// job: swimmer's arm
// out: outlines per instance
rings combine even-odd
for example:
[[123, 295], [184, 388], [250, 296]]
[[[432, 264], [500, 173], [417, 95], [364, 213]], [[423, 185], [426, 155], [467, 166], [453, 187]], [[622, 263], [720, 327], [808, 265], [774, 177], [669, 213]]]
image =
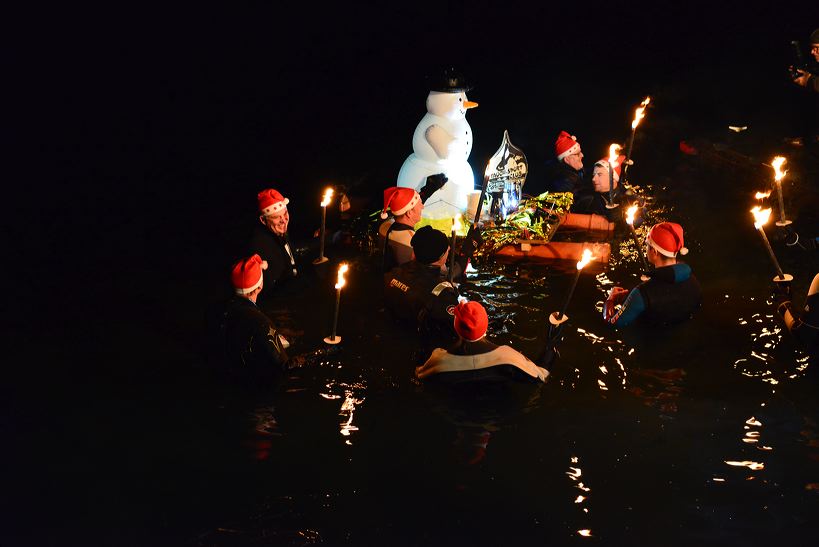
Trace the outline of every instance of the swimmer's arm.
[[634, 322], [646, 309], [646, 304], [638, 288], [634, 288], [629, 294], [622, 306], [609, 320], [610, 323], [617, 327], [627, 326]]
[[288, 368], [287, 363], [289, 359], [282, 342], [282, 339], [273, 326], [269, 326], [266, 335], [262, 337], [254, 337], [260, 342], [257, 351], [261, 352], [265, 357], [265, 359], [277, 368], [284, 370]]

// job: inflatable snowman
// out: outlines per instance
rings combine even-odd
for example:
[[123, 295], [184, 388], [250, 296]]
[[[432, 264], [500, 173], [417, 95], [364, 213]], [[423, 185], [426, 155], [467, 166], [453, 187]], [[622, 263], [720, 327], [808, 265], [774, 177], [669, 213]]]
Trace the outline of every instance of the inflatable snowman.
[[427, 113], [416, 127], [413, 137], [413, 151], [402, 165], [398, 177], [397, 186], [421, 189], [429, 175], [444, 173], [449, 180], [444, 186], [429, 197], [424, 206], [423, 218], [432, 220], [447, 219], [465, 211], [467, 204], [467, 195], [474, 190], [474, 176], [468, 160], [472, 147], [472, 130], [465, 118], [468, 109], [478, 106], [476, 102], [468, 101], [465, 92], [471, 89], [464, 84], [462, 77], [451, 71], [445, 71], [442, 83], [433, 86], [426, 100]]

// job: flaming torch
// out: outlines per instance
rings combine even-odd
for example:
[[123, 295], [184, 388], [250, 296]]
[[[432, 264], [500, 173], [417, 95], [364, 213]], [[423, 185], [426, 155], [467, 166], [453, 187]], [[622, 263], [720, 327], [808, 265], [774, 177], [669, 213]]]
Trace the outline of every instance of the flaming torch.
[[754, 217], [754, 227], [759, 231], [769, 255], [777, 272], [777, 276], [773, 278], [773, 281], [778, 282], [789, 282], [794, 278], [789, 274], [784, 274], [772, 249], [764, 230], [763, 226], [768, 222], [772, 210], [769, 208], [762, 210], [760, 206], [755, 206], [751, 211]]
[[569, 303], [572, 297], [582, 270], [594, 257], [593, 257], [590, 249], [584, 249], [581, 260], [577, 262], [576, 266], [577, 270], [560, 312], [555, 312], [549, 315], [549, 321], [551, 324], [556, 326], [561, 324], [568, 320], [568, 316], [565, 313]]
[[333, 188], [326, 188], [323, 198], [320, 204], [322, 211], [322, 218], [320, 232], [320, 254], [318, 258], [313, 261], [313, 264], [319, 264], [329, 261], [324, 255], [325, 243], [326, 210], [333, 196]]
[[453, 219], [450, 248], [449, 253], [449, 258], [448, 281], [452, 283], [454, 275], [454, 271], [456, 236], [457, 232], [462, 229], [461, 218], [460, 212]]
[[620, 205], [613, 202], [614, 176], [613, 176], [615, 167], [617, 164], [617, 160], [621, 146], [617, 144], [611, 144], [609, 148], [609, 155], [608, 160], [610, 185], [609, 190], [609, 203], [606, 204], [606, 208], [611, 209], [618, 207]]
[[755, 199], [760, 200], [760, 201], [769, 197], [771, 192], [769, 191], [767, 192], [756, 192], [755, 197]]
[[[626, 210], [626, 215], [625, 219], [627, 224], [629, 227], [642, 264], [644, 272], [649, 271], [649, 266], [643, 251], [643, 249], [633, 224], [635, 215], [639, 205], [635, 203]], [[641, 280], [646, 281], [650, 278], [646, 275], [642, 273]]]
[[789, 219], [788, 221], [785, 216], [784, 205], [782, 190], [782, 180], [787, 172], [788, 171], [781, 171], [780, 169], [787, 159], [781, 156], [776, 156], [771, 164], [775, 172], [775, 180], [777, 188], [779, 205], [779, 219], [776, 223], [777, 226], [786, 226], [792, 223]]
[[336, 295], [333, 324], [331, 334], [329, 337], [324, 338], [324, 342], [328, 344], [337, 344], [341, 342], [341, 336], [336, 336], [337, 330], [337, 325], [339, 313], [341, 290], [345, 286], [346, 282], [344, 275], [348, 271], [349, 267], [347, 263], [341, 263], [339, 267], [337, 275], [337, 282], [335, 285]]
[[635, 111], [635, 116], [631, 124], [632, 130], [629, 139], [626, 151], [626, 157], [627, 159], [631, 157], [636, 129], [640, 122], [645, 116], [645, 110], [650, 102], [650, 97], [647, 97]]
[[625, 159], [624, 164], [621, 170], [621, 183], [626, 183], [626, 175], [629, 164], [630, 165], [636, 129], [640, 122], [645, 116], [645, 111], [651, 99], [647, 96], [640, 105], [640, 106], [636, 108], [634, 118], [631, 124], [632, 131], [631, 131], [626, 149]]

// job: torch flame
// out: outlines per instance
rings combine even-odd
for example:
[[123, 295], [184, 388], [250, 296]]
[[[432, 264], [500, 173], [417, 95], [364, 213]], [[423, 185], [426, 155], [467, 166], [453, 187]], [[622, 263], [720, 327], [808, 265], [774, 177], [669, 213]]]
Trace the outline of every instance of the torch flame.
[[584, 249], [583, 254], [581, 260], [577, 262], [577, 270], [581, 270], [591, 261], [593, 257], [590, 249]]
[[611, 165], [616, 167], [616, 161], [619, 155], [620, 148], [621, 148], [619, 144], [614, 143], [609, 146], [609, 156], [608, 160]]
[[631, 206], [626, 210], [626, 221], [628, 225], [633, 225], [635, 215], [638, 208], [638, 204], [635, 204]]
[[346, 283], [344, 276], [344, 274], [348, 271], [349, 267], [347, 263], [343, 263], [339, 266], [338, 273], [337, 282], [335, 285], [335, 289], [340, 289], [344, 287]]
[[781, 171], [780, 169], [782, 165], [786, 162], [786, 158], [781, 156], [776, 156], [772, 162], [772, 166], [775, 171], [775, 182], [781, 182], [787, 172], [788, 171]]
[[754, 197], [758, 200], [765, 199], [769, 197], [771, 193], [771, 191], [767, 191], [769, 192], [757, 192]]
[[631, 126], [633, 130], [638, 126], [640, 121], [645, 117], [645, 110], [647, 106], [650, 102], [650, 97], [646, 97], [646, 98], [641, 104], [635, 111], [635, 116], [632, 122]]
[[760, 229], [762, 226], [768, 222], [771, 212], [771, 208], [763, 209], [757, 205], [751, 211], [754, 217], [754, 225], [756, 229]]
[[460, 213], [456, 214], [456, 215], [453, 220], [453, 224], [452, 228], [453, 232], [457, 232], [461, 230], [462, 230], [461, 218], [461, 214]]
[[325, 191], [322, 202], [320, 203], [321, 207], [326, 207], [330, 202], [332, 198], [333, 194], [333, 189], [328, 187]]

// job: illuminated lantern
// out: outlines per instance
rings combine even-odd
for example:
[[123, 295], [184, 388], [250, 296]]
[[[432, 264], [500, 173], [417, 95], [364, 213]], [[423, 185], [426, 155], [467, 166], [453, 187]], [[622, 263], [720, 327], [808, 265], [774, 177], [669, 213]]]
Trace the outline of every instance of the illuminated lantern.
[[471, 87], [467, 86], [461, 76], [450, 70], [445, 72], [442, 81], [434, 83], [426, 101], [427, 112], [415, 129], [412, 142], [413, 151], [403, 163], [398, 176], [397, 185], [418, 190], [424, 185], [428, 176], [443, 172], [449, 181], [426, 201], [422, 215], [428, 219], [447, 219], [465, 211], [467, 204], [467, 195], [474, 190], [474, 175], [468, 161], [473, 142], [471, 128], [465, 117], [466, 111], [478, 104], [467, 100], [466, 93]]

